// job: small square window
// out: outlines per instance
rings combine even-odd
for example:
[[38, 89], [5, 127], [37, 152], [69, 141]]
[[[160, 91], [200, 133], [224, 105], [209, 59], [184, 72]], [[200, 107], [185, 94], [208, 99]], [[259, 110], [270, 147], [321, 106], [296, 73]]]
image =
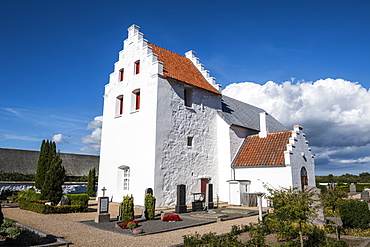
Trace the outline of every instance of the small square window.
[[193, 146], [193, 137], [192, 136], [188, 136], [187, 139], [187, 146]]

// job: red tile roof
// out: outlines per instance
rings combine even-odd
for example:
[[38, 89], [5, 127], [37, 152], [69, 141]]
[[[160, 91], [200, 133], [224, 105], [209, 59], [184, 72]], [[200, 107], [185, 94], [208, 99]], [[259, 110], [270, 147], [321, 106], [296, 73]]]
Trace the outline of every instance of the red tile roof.
[[287, 131], [268, 133], [267, 138], [260, 138], [258, 134], [247, 137], [241, 147], [232, 165], [236, 167], [255, 166], [270, 166], [285, 165], [284, 153], [287, 149], [287, 144], [289, 143], [289, 139], [292, 135], [292, 129]]
[[148, 43], [152, 48], [153, 53], [157, 54], [159, 61], [163, 62], [163, 74], [165, 77], [172, 78], [193, 86], [198, 87], [217, 94], [222, 94], [217, 90], [210, 84], [207, 81], [201, 73], [195, 66], [190, 59], [155, 45]]

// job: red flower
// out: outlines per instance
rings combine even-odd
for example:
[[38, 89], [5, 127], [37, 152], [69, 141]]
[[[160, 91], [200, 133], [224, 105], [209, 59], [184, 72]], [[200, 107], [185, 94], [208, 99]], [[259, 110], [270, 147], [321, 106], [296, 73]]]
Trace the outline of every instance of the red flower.
[[127, 224], [128, 226], [128, 223], [132, 222], [136, 224], [137, 227], [138, 225], [138, 221], [134, 220], [126, 222], [123, 226], [122, 224], [122, 229], [128, 229]]
[[181, 221], [181, 219], [179, 215], [175, 214], [176, 215], [170, 215], [163, 218], [163, 221]]

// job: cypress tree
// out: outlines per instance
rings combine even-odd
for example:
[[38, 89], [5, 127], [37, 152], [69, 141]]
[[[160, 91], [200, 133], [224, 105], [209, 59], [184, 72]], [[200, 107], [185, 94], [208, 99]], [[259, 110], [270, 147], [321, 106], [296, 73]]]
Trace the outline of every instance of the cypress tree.
[[45, 177], [45, 181], [42, 187], [41, 193], [49, 200], [51, 201], [52, 205], [57, 205], [61, 198], [63, 194], [62, 185], [64, 184], [65, 178], [65, 168], [60, 164], [62, 164], [62, 160], [60, 159], [60, 155], [58, 152], [53, 158], [49, 169], [46, 173]]
[[90, 169], [88, 176], [88, 177], [87, 194], [91, 197], [92, 197], [96, 196], [95, 187], [96, 183], [95, 174], [95, 167], [94, 167]]
[[3, 223], [4, 217], [2, 211], [2, 207], [0, 203], [0, 227]]
[[45, 173], [47, 172], [47, 158], [48, 146], [48, 142], [45, 140], [43, 140], [40, 149], [38, 161], [35, 178], [35, 186], [37, 189], [41, 189], [43, 185], [45, 177]]

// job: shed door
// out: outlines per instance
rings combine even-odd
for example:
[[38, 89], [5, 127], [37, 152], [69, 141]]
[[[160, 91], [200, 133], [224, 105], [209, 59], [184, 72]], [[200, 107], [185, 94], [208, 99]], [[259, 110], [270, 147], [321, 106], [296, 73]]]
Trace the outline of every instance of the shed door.
[[232, 205], [241, 205], [240, 192], [240, 186], [238, 182], [230, 182], [229, 185], [229, 204]]

